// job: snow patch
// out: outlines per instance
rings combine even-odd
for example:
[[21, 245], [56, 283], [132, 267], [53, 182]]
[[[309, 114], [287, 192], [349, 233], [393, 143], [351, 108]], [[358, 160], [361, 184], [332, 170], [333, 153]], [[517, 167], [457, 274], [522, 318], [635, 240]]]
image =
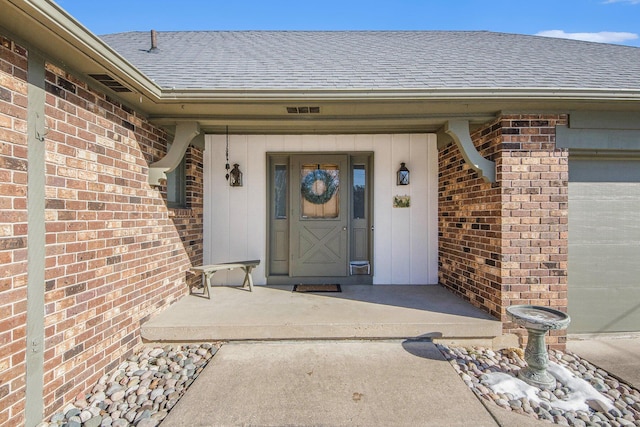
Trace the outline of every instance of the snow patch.
[[[600, 393], [590, 384], [586, 381], [576, 376], [568, 369], [554, 362], [549, 362], [548, 372], [552, 375], [562, 384], [571, 391], [564, 398], [552, 401], [546, 401], [551, 407], [565, 411], [589, 411], [589, 406], [586, 400], [596, 400], [600, 402], [609, 410], [614, 408], [610, 400]], [[538, 395], [540, 389], [532, 386], [517, 378], [505, 373], [498, 372], [486, 374], [481, 382], [495, 393], [500, 394], [509, 394], [515, 399], [527, 398], [528, 400], [539, 404], [543, 401]]]

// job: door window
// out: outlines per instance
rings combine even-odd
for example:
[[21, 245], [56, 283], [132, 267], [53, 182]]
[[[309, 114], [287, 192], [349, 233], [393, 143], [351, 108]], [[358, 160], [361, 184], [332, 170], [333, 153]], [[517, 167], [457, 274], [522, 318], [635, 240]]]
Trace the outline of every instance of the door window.
[[338, 164], [305, 164], [301, 165], [300, 177], [301, 179], [301, 217], [307, 219], [329, 219], [338, 218], [340, 213], [340, 172]]
[[366, 219], [366, 213], [366, 174], [365, 165], [353, 165], [353, 177], [352, 181], [353, 185], [353, 193], [352, 197], [353, 209], [353, 219]]
[[287, 176], [287, 165], [276, 165], [274, 172], [274, 200], [275, 218], [280, 219], [287, 219], [287, 193], [288, 189]]

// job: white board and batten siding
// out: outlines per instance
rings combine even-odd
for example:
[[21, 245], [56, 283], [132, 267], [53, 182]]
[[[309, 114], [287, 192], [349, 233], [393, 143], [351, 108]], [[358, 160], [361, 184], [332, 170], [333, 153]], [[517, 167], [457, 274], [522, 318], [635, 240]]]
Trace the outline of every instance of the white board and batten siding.
[[[374, 223], [372, 264], [374, 273], [373, 284], [437, 284], [437, 182], [438, 176], [436, 135], [432, 134], [390, 134], [368, 135], [229, 135], [229, 164], [238, 163], [243, 174], [244, 187], [230, 187], [225, 178], [225, 159], [226, 135], [207, 135], [204, 157], [204, 264], [260, 258], [261, 263], [252, 276], [256, 284], [266, 284], [267, 228], [267, 153], [333, 152], [346, 153], [373, 152], [373, 215]], [[213, 284], [242, 283], [241, 271], [218, 272], [213, 278]], [[403, 161], [410, 171], [410, 186], [396, 186], [396, 173]], [[397, 195], [411, 196], [411, 208], [393, 208], [393, 198]]]

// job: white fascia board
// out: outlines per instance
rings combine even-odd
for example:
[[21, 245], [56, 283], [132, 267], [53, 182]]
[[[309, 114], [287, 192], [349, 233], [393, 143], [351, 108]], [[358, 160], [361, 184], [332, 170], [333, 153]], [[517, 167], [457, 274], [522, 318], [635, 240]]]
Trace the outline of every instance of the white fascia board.
[[416, 88], [404, 90], [390, 89], [373, 89], [369, 90], [355, 89], [345, 89], [341, 90], [329, 89], [293, 89], [289, 90], [253, 89], [233, 89], [229, 90], [221, 89], [162, 89], [162, 100], [177, 102], [201, 102], [205, 100], [220, 101], [260, 101], [303, 100], [307, 101], [358, 100], [364, 101], [375, 100], [509, 100], [569, 100], [592, 101], [640, 101], [640, 90], [572, 88], [457, 88], [423, 89]]

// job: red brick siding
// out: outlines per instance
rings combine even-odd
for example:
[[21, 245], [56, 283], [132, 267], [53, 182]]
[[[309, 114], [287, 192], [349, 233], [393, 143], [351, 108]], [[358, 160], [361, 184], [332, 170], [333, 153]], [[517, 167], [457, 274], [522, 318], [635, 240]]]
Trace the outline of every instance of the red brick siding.
[[[499, 185], [484, 183], [464, 160], [456, 145], [452, 144], [439, 152], [439, 282], [476, 306], [481, 307], [494, 316], [500, 319], [501, 303], [500, 259], [501, 253], [501, 200]], [[499, 155], [497, 140], [498, 130], [494, 127], [479, 140], [478, 134], [474, 134], [474, 141], [482, 156], [494, 160]]]
[[[188, 147], [186, 154], [186, 199], [187, 203], [184, 209], [171, 209], [170, 216], [181, 237], [186, 252], [193, 265], [202, 265], [203, 259], [203, 188], [204, 184], [203, 161], [203, 154], [202, 150], [192, 147]], [[188, 274], [187, 279], [189, 286], [195, 285], [200, 283], [201, 275], [197, 274]], [[160, 187], [161, 191], [166, 191], [166, 187]]]
[[[484, 183], [464, 161], [456, 145], [451, 145], [441, 150], [439, 161], [440, 174], [439, 179], [439, 279], [442, 285], [506, 323], [503, 331], [520, 333], [524, 332], [507, 321], [506, 306], [517, 304], [531, 304], [554, 307], [563, 311], [567, 309], [567, 189], [568, 171], [567, 152], [555, 148], [555, 125], [566, 123], [566, 117], [553, 115], [508, 115], [488, 124], [471, 135], [476, 147], [483, 156], [496, 162], [497, 175], [496, 184]], [[548, 341], [553, 347], [564, 348], [565, 332], [555, 332]]]
[[[46, 64], [46, 161], [45, 366], [45, 414], [49, 415], [92, 387], [100, 376], [114, 368], [140, 344], [139, 325], [185, 294], [187, 281], [199, 279], [187, 273], [191, 264], [202, 264], [202, 151], [196, 148], [188, 149], [187, 207], [180, 210], [167, 209], [163, 189], [150, 187], [147, 181], [149, 164], [160, 159], [166, 153], [169, 135], [151, 124], [141, 115], [56, 66]], [[27, 144], [26, 140], [27, 52], [9, 40], [0, 38], [0, 212], [0, 254], [4, 272], [0, 284], [0, 427], [22, 425], [24, 421], [26, 294], [26, 231]]]
[[2, 271], [0, 278], [0, 426], [19, 425], [24, 424], [24, 412], [26, 335], [27, 245], [27, 138], [26, 134], [27, 112], [27, 57], [25, 49], [10, 40], [0, 36], [0, 264]]
[[131, 109], [100, 93], [58, 68], [48, 64], [46, 78], [47, 86], [46, 114], [50, 130], [47, 136], [47, 233], [45, 398], [46, 414], [51, 413], [92, 386], [101, 375], [111, 370], [140, 343], [139, 326], [151, 315], [170, 304], [185, 293], [190, 248], [182, 243], [179, 228], [195, 241], [203, 236], [191, 234], [192, 227], [176, 227], [165, 204], [162, 193], [147, 184], [148, 165], [166, 153], [167, 135], [147, 122]]

